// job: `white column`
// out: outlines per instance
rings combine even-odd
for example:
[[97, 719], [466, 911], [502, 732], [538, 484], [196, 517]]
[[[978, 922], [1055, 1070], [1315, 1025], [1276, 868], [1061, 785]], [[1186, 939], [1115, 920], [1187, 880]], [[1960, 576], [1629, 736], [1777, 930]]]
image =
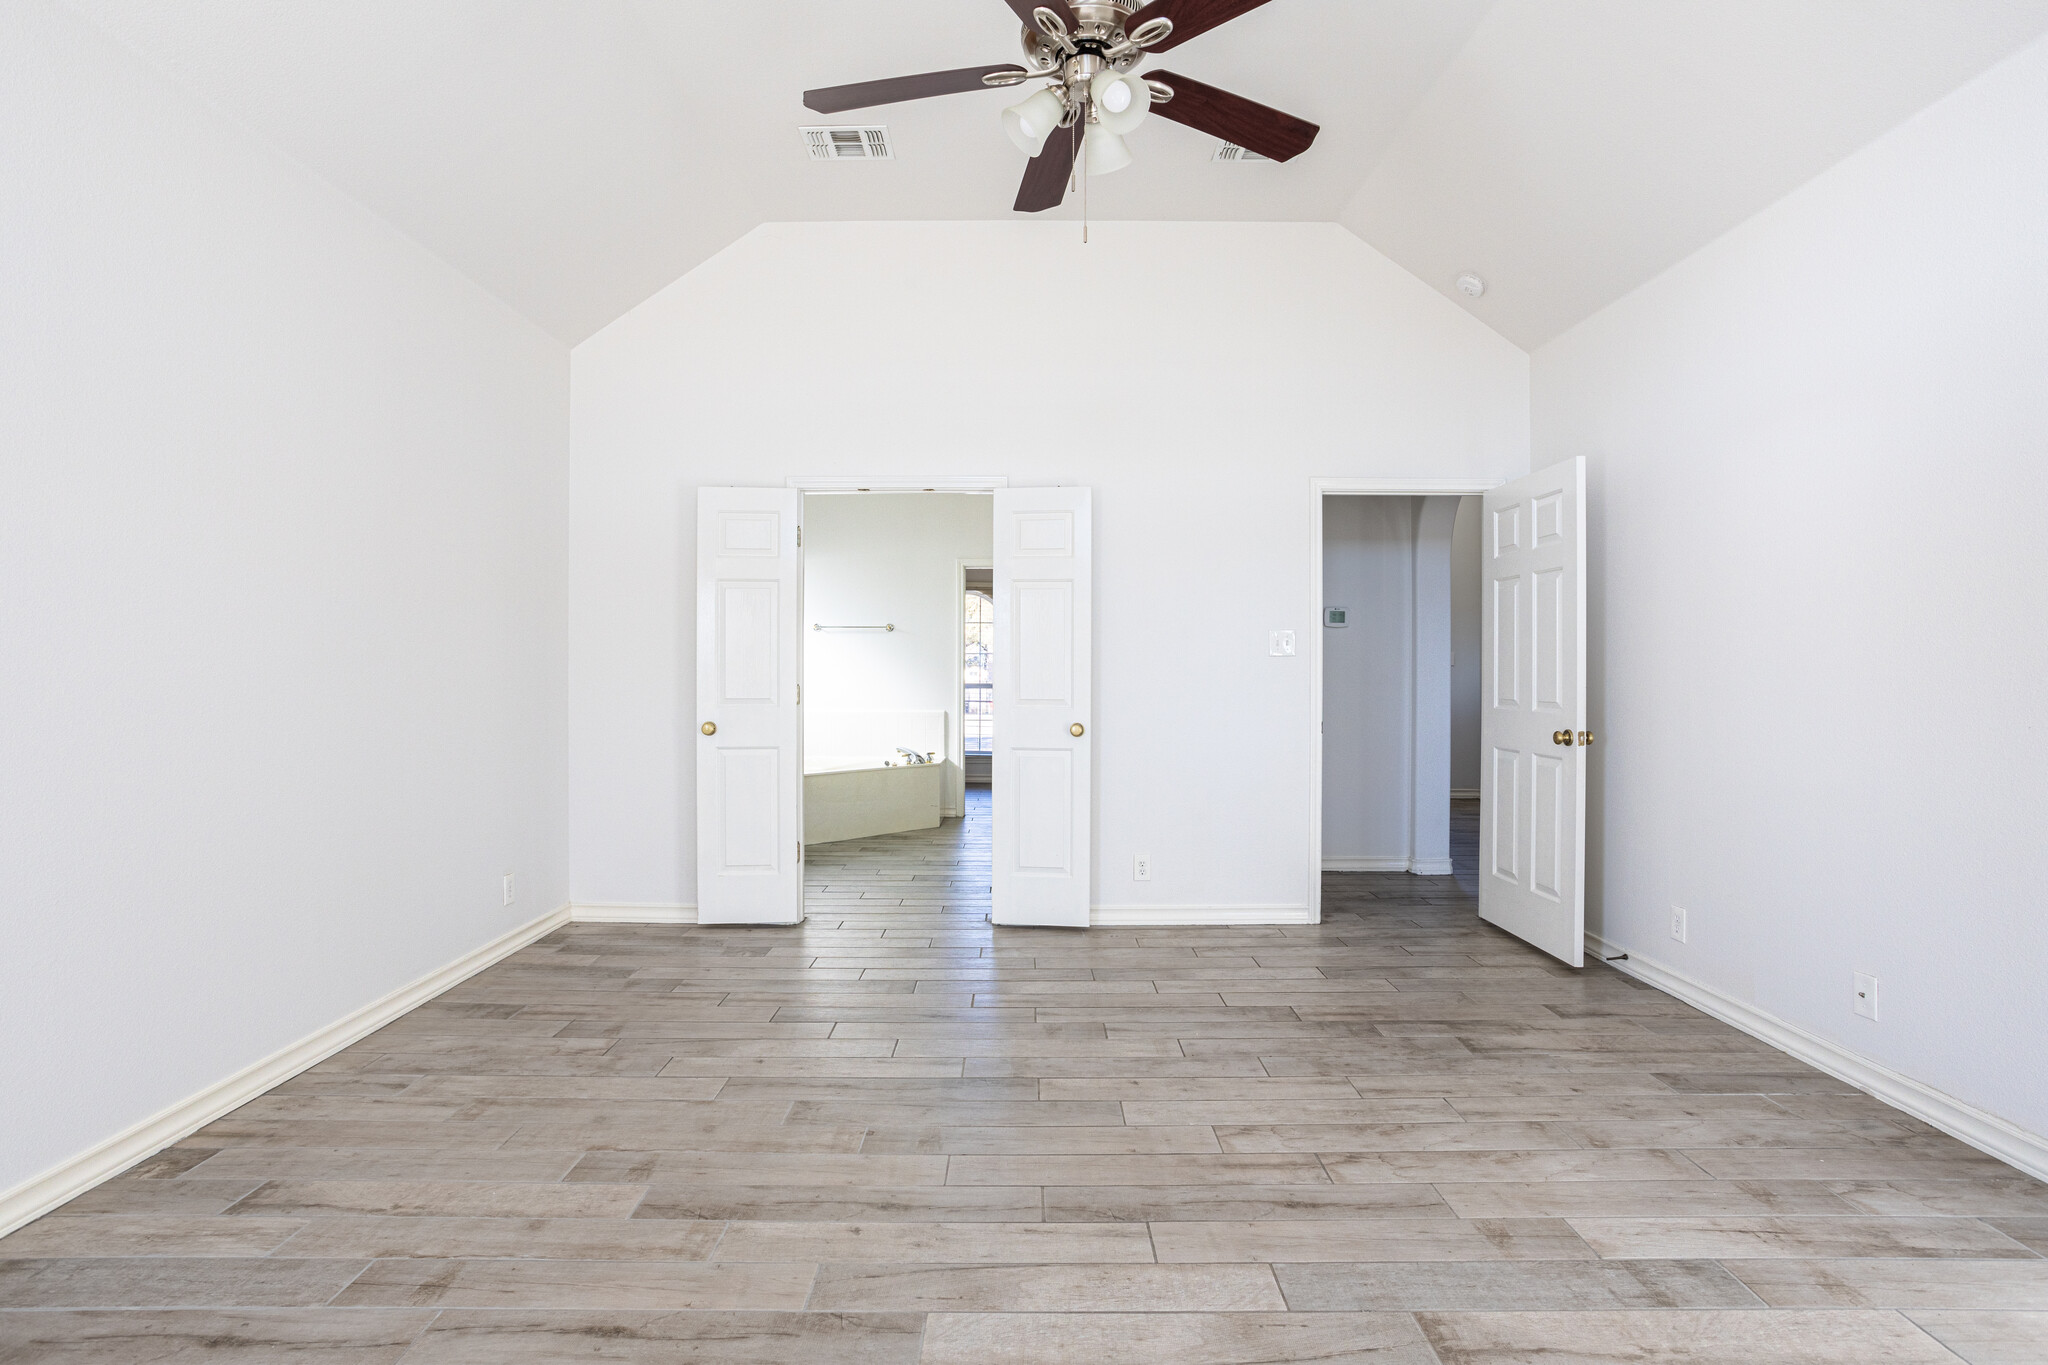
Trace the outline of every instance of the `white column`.
[[1448, 875], [1452, 869], [1449, 846], [1451, 718], [1450, 660], [1451, 640], [1451, 548], [1459, 499], [1453, 497], [1418, 498], [1414, 568], [1412, 726], [1410, 871], [1419, 875]]

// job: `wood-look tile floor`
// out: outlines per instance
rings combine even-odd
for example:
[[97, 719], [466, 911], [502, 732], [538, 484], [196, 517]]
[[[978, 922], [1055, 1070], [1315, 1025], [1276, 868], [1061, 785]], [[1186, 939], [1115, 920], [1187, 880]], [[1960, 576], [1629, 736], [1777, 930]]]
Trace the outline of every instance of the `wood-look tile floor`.
[[0, 1243], [0, 1359], [9, 1362], [816, 1362], [820, 1365], [1318, 1362], [1509, 1365], [1525, 1362], [1955, 1362], [2004, 1365], [2048, 1360], [2048, 1188], [1607, 968], [1568, 971], [1477, 921], [1470, 891], [1471, 813], [1460, 816], [1463, 879], [1332, 875], [1321, 926], [1068, 932], [989, 928], [985, 793], [966, 819], [938, 831], [812, 849], [810, 921], [790, 930], [571, 926]]

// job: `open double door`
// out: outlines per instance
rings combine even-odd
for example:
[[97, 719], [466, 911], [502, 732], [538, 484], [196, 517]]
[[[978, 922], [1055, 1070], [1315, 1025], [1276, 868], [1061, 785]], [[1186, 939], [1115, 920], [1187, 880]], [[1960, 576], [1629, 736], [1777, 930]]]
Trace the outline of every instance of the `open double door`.
[[[799, 697], [804, 639], [800, 531], [801, 493], [792, 489], [708, 488], [700, 490], [698, 512], [696, 754], [698, 923], [707, 924], [791, 924], [803, 919], [802, 724]], [[995, 698], [992, 905], [996, 924], [1087, 927], [1092, 879], [1092, 650], [1090, 493], [1085, 488], [1032, 488], [994, 492]]]

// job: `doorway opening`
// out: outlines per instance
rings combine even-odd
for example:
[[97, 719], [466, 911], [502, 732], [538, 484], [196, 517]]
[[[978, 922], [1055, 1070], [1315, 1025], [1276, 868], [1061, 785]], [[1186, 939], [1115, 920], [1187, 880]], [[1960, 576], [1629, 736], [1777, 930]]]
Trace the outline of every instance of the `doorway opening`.
[[802, 808], [806, 913], [861, 910], [983, 919], [990, 913], [990, 754], [996, 706], [988, 670], [993, 646], [993, 497], [983, 492], [809, 492], [803, 499]]
[[1321, 682], [1320, 873], [1345, 878], [1345, 888], [1383, 894], [1428, 895], [1432, 878], [1453, 878], [1465, 894], [1475, 893], [1480, 773], [1480, 498], [1449, 495], [1336, 495], [1322, 497], [1320, 663]]

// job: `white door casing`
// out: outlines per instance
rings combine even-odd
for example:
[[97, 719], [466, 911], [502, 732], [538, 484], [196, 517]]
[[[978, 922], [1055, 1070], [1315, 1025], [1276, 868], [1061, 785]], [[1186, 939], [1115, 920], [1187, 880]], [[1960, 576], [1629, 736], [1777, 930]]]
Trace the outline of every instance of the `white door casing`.
[[697, 535], [697, 712], [692, 723], [696, 758], [698, 923], [706, 924], [791, 924], [803, 918], [801, 725], [797, 703], [801, 664], [800, 493], [792, 489], [700, 488]]
[[992, 917], [994, 924], [1088, 927], [1092, 884], [1092, 638], [1091, 497], [1087, 488], [998, 489], [994, 495], [995, 646], [991, 663], [995, 707], [992, 770]]
[[1507, 483], [1483, 497], [1482, 801], [1478, 875], [1480, 916], [1574, 967], [1584, 965], [1584, 783], [1586, 704], [1585, 464], [1582, 457]]

